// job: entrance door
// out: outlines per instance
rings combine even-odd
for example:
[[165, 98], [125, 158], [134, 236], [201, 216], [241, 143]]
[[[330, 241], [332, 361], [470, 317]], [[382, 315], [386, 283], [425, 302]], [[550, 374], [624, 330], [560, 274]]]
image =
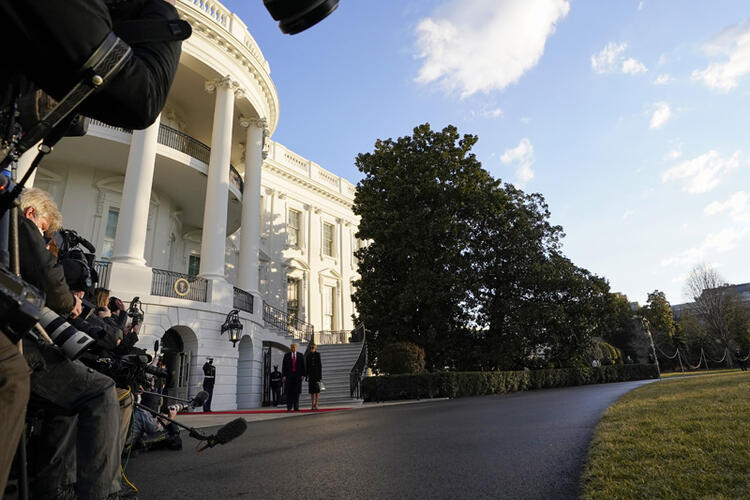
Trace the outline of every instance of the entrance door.
[[190, 370], [191, 352], [180, 352], [178, 362], [178, 376], [176, 381], [175, 396], [182, 399], [188, 399], [188, 394], [190, 375]]
[[262, 402], [262, 406], [266, 407], [272, 404], [270, 383], [271, 365], [271, 346], [263, 346], [263, 383]]

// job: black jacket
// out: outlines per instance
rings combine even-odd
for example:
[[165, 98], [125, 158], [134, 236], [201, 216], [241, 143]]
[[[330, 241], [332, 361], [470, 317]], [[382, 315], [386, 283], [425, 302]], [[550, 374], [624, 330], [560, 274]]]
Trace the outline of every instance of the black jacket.
[[322, 380], [322, 368], [321, 357], [320, 353], [316, 351], [307, 353], [305, 361], [306, 365], [306, 375], [310, 381], [315, 382]]
[[286, 378], [286, 384], [290, 387], [296, 387], [299, 391], [301, 387], [301, 380], [306, 374], [305, 356], [299, 352], [296, 353], [296, 360], [294, 366], [294, 373], [292, 370], [292, 359], [291, 352], [287, 352], [283, 357], [282, 368], [282, 376]]
[[24, 280], [33, 285], [46, 294], [45, 305], [63, 317], [67, 317], [75, 305], [75, 299], [66, 282], [63, 267], [57, 261], [57, 257], [47, 250], [43, 236], [35, 224], [20, 214], [18, 218], [19, 234], [19, 247], [21, 276]]
[[[0, 64], [0, 108], [8, 104], [19, 89], [28, 89], [31, 80], [54, 98], [61, 99], [80, 79], [80, 69], [114, 27], [109, 11], [102, 0], [5, 0], [0, 3], [0, 45], [3, 49], [3, 58]], [[115, 78], [83, 103], [81, 113], [116, 126], [137, 129], [145, 128], [153, 123], [163, 107], [177, 68], [181, 50], [181, 41], [143, 43], [131, 46], [134, 54]], [[176, 9], [163, 0], [143, 0], [143, 6], [138, 16], [138, 20], [178, 20]]]

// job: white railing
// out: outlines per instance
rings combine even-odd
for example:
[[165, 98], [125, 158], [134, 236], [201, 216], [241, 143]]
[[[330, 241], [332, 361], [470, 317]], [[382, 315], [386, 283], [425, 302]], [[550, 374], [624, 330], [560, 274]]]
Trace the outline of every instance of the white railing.
[[276, 162], [294, 171], [299, 175], [312, 179], [347, 197], [353, 198], [355, 194], [356, 189], [355, 185], [343, 178], [336, 175], [331, 172], [326, 170], [319, 165], [291, 151], [281, 144], [272, 141], [268, 141], [268, 154], [267, 158]]
[[257, 43], [251, 35], [243, 21], [218, 1], [210, 0], [180, 0], [180, 2], [188, 6], [216, 24], [222, 27], [244, 46], [245, 46], [266, 71], [270, 73], [270, 68], [268, 63], [265, 59]]

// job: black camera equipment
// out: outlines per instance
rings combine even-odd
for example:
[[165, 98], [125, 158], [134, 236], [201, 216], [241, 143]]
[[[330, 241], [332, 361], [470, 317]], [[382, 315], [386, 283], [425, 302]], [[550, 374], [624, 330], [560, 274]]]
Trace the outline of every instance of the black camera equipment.
[[[99, 277], [94, 266], [96, 247], [72, 229], [61, 229], [55, 233], [55, 242], [58, 247], [58, 260], [64, 267], [66, 278], [71, 289], [85, 291], [92, 293], [94, 284], [98, 283]], [[83, 249], [88, 250], [86, 253]]]
[[44, 303], [44, 298], [41, 292], [4, 267], [0, 267], [0, 331], [6, 334], [11, 341], [15, 343], [39, 321]]
[[204, 391], [198, 392], [193, 398], [189, 400], [147, 391], [142, 391], [142, 394], [147, 394], [177, 401], [175, 404], [168, 405], [168, 408], [177, 412], [181, 412], [200, 407], [202, 407], [209, 398], [208, 392]]
[[151, 364], [152, 357], [143, 350], [136, 348], [131, 348], [131, 353], [120, 355], [109, 352], [86, 352], [81, 359], [86, 365], [112, 378], [118, 387], [128, 387], [135, 388], [148, 385], [147, 374], [166, 379], [169, 375], [167, 370]]
[[307, 29], [321, 21], [333, 12], [338, 6], [339, 0], [264, 0], [264, 5], [275, 20], [279, 22], [279, 28], [284, 33], [292, 35], [303, 31]]
[[140, 299], [137, 296], [132, 299], [128, 308], [127, 314], [132, 320], [132, 324], [142, 323], [144, 318], [144, 313]]
[[189, 431], [190, 437], [202, 441], [206, 441], [206, 444], [201, 448], [197, 450], [199, 453], [218, 444], [224, 445], [243, 434], [247, 428], [247, 422], [241, 417], [234, 419], [223, 426], [214, 434], [207, 436], [198, 430], [176, 421], [140, 403], [136, 403], [135, 406], [147, 412], [160, 419], [173, 423], [182, 428]]

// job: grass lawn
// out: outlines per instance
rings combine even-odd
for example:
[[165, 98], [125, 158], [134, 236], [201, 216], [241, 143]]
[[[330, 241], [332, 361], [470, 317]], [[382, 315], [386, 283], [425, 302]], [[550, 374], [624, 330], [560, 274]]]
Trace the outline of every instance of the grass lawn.
[[628, 393], [606, 411], [595, 432], [583, 478], [582, 499], [619, 498], [708, 498], [715, 499], [750, 498], [750, 372], [730, 371], [699, 376], [671, 378], [646, 385]]
[[729, 373], [736, 373], [738, 369], [715, 369], [707, 371], [702, 369], [682, 372], [677, 371], [675, 372], [662, 373], [661, 376], [663, 378], [667, 378], [687, 376], [704, 375], [708, 374]]

